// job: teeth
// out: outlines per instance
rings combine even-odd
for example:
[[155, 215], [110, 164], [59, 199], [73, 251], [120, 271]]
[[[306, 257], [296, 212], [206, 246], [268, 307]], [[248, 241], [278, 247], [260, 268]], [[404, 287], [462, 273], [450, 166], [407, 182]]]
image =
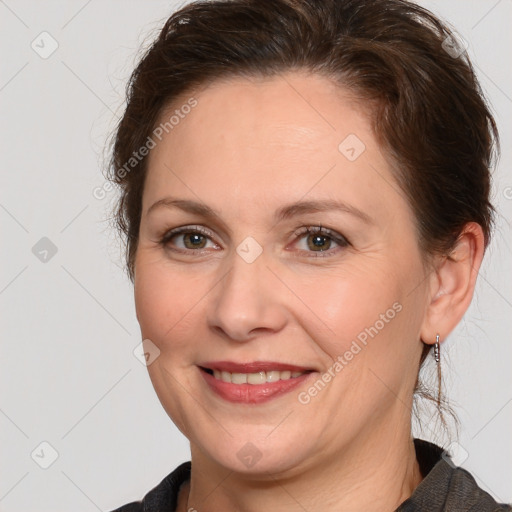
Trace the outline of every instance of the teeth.
[[[261, 372], [255, 373], [247, 374], [247, 383], [255, 385], [260, 384], [266, 383], [266, 372], [262, 371]], [[235, 375], [243, 375], [241, 374], [233, 374], [233, 382], [236, 383], [234, 379]]]
[[298, 377], [304, 374], [306, 372], [294, 371], [295, 372], [287, 371], [268, 371], [266, 372], [262, 371], [255, 373], [231, 373], [226, 371], [212, 370], [215, 378], [224, 382], [236, 384], [243, 384], [247, 383], [253, 385], [275, 382], [279, 380], [287, 380]]
[[277, 371], [269, 371], [267, 372], [266, 373], [266, 382], [275, 382], [279, 380], [280, 380], [280, 376], [281, 372]]
[[231, 382], [234, 384], [243, 384], [247, 383], [247, 380], [248, 374], [236, 373], [232, 373], [231, 376]]

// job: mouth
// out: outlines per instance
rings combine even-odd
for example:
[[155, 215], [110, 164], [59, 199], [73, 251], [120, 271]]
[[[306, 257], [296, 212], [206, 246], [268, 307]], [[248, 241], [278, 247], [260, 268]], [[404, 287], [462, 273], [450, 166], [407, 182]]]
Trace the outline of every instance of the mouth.
[[199, 368], [218, 379], [228, 383], [257, 385], [267, 383], [272, 383], [281, 380], [286, 380], [299, 377], [304, 374], [314, 371], [313, 369], [295, 365], [276, 362], [259, 361], [246, 363], [238, 363], [227, 361], [217, 361], [203, 364]]
[[205, 363], [198, 366], [205, 380], [211, 389], [220, 397], [231, 402], [257, 404], [272, 399], [290, 391], [306, 380], [316, 370], [295, 365], [272, 362], [237, 363], [225, 361]]

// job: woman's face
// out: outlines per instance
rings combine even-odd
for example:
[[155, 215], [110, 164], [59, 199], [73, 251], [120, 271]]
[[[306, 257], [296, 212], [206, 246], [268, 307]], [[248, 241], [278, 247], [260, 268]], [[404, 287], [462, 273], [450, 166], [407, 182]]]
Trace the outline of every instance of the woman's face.
[[152, 358], [147, 370], [164, 409], [191, 442], [193, 455], [235, 471], [255, 473], [299, 470], [343, 455], [409, 430], [410, 408], [421, 350], [420, 333], [426, 308], [428, 291], [412, 213], [373, 134], [369, 121], [348, 94], [323, 77], [291, 73], [270, 79], [235, 79], [216, 83], [177, 103], [162, 118], [162, 123], [174, 119], [154, 136], [144, 192], [139, 244], [135, 264], [135, 294], [137, 317]]

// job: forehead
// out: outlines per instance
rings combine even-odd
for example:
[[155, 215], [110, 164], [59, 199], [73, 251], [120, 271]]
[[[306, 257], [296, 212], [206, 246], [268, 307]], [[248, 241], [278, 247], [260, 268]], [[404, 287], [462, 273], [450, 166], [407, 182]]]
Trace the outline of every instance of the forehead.
[[[179, 98], [162, 115], [160, 120], [163, 124], [173, 115], [176, 123], [164, 133], [150, 154], [144, 198], [146, 209], [150, 200], [156, 200], [165, 188], [214, 201], [225, 200], [228, 190], [231, 201], [239, 201], [249, 208], [250, 204], [267, 204], [272, 196], [279, 200], [299, 199], [306, 194], [354, 201], [358, 207], [384, 213], [386, 202], [401, 200], [388, 163], [373, 134], [369, 117], [363, 110], [358, 100], [326, 78], [316, 75], [291, 73], [269, 78], [235, 78], [216, 82]], [[183, 108], [190, 103], [191, 97], [196, 105], [191, 108]]]
[[199, 151], [207, 144], [228, 146], [241, 152], [246, 148], [264, 149], [261, 145], [270, 150], [275, 146], [316, 150], [323, 148], [336, 151], [341, 137], [348, 130], [373, 143], [368, 116], [362, 113], [362, 103], [351, 94], [323, 76], [296, 72], [270, 77], [237, 77], [215, 81], [193, 93], [181, 95], [160, 117], [163, 122], [173, 113], [183, 108], [193, 95], [198, 104], [172, 130], [176, 146], [182, 143], [193, 144], [194, 137], [201, 137], [203, 144]]

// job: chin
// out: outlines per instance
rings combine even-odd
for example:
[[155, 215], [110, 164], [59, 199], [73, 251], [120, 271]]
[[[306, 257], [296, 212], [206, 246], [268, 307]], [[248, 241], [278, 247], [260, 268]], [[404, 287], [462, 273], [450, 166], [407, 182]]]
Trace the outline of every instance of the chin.
[[[309, 452], [314, 452], [313, 447], [306, 447], [302, 440], [296, 439], [285, 431], [281, 432], [279, 436], [275, 433], [268, 437], [268, 430], [264, 435], [257, 433], [257, 429], [251, 429], [246, 426], [241, 435], [230, 437], [227, 433], [220, 439], [211, 435], [207, 436], [199, 434], [198, 452], [192, 449], [192, 460], [196, 456], [202, 457], [206, 455], [212, 462], [238, 474], [249, 475], [253, 478], [267, 480], [273, 475], [281, 473], [290, 473], [299, 472], [303, 462], [309, 458]], [[297, 450], [297, 446], [301, 447], [300, 453]], [[193, 439], [190, 444], [194, 445]]]

